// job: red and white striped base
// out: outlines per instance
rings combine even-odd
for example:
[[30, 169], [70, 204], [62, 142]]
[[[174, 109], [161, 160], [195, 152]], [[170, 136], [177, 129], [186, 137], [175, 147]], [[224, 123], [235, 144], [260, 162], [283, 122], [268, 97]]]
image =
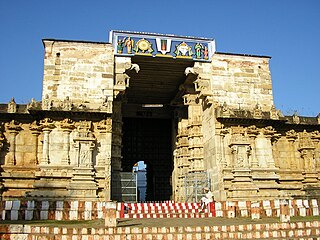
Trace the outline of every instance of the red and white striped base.
[[208, 209], [202, 210], [199, 203], [178, 203], [171, 201], [164, 202], [158, 203], [155, 202], [151, 203], [119, 203], [117, 209], [119, 214], [118, 218], [194, 218], [215, 217], [215, 207], [214, 203], [209, 204]]

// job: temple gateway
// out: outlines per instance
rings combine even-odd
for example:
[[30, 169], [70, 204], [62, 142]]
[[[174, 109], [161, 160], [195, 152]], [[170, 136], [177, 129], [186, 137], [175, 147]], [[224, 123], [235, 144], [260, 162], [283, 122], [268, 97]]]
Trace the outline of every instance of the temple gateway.
[[109, 42], [97, 42], [44, 39], [44, 68], [42, 101], [32, 99], [29, 104], [17, 104], [13, 99], [8, 103], [0, 105], [0, 195], [2, 200], [22, 199], [139, 201], [138, 196], [135, 166], [142, 162], [145, 167], [145, 201], [196, 201], [204, 186], [210, 187], [216, 200], [268, 199], [320, 197], [320, 117], [284, 116], [274, 105], [269, 64], [270, 57], [217, 52], [214, 39], [121, 31], [111, 31]]

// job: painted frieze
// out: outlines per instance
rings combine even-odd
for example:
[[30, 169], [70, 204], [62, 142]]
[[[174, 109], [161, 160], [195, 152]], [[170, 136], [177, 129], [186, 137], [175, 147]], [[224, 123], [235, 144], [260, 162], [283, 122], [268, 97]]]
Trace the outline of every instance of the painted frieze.
[[156, 57], [162, 57], [181, 58], [188, 59], [196, 61], [211, 61], [211, 57], [215, 50], [215, 43], [213, 39], [204, 38], [184, 37], [177, 36], [134, 32], [120, 31], [110, 31], [110, 40], [114, 46], [115, 51], [115, 55], [121, 56], [122, 55], [126, 56], [131, 55], [140, 55]]

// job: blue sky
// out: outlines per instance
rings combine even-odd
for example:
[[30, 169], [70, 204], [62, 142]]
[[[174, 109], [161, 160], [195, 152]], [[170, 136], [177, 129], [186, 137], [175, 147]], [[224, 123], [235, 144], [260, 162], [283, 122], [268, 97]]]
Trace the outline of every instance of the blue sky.
[[73, 40], [108, 41], [109, 30], [127, 30], [212, 38], [216, 40], [217, 51], [223, 52], [265, 55], [272, 57], [270, 64], [273, 84], [273, 91], [276, 108], [289, 115], [296, 111], [301, 115], [316, 116], [320, 111], [320, 96], [319, 92], [320, 84], [320, 76], [318, 72], [320, 68], [320, 0], [206, 0], [202, 1], [186, 0], [122, 1], [92, 0], [56, 0], [52, 1], [42, 0], [0, 0], [0, 27], [1, 31], [0, 46], [0, 103], [7, 103], [13, 96], [20, 103], [27, 103], [32, 98], [41, 99], [43, 68], [43, 50], [42, 39], [51, 38]]

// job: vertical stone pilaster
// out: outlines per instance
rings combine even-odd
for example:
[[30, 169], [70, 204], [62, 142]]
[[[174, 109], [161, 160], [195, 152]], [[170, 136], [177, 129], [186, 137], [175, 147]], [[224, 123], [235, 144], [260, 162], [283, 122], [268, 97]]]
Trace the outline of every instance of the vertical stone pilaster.
[[33, 140], [32, 139], [33, 147], [33, 163], [34, 165], [38, 165], [39, 164], [38, 153], [38, 144], [39, 136], [41, 132], [42, 127], [38, 124], [39, 123], [35, 121], [28, 127], [30, 128]]
[[111, 145], [112, 131], [112, 120], [110, 117], [99, 122], [97, 129], [99, 130], [100, 134], [100, 144], [101, 144], [100, 148], [101, 153], [102, 153], [99, 159], [97, 159], [97, 168], [102, 167], [104, 168], [105, 176], [105, 200], [110, 202], [111, 198], [111, 153], [112, 149]]
[[202, 107], [199, 103], [199, 100], [196, 94], [186, 94], [184, 97], [184, 104], [188, 106], [188, 132], [189, 154], [190, 154], [189, 159], [190, 164], [189, 168], [189, 172], [204, 172], [203, 155], [203, 145], [202, 122]]
[[290, 153], [289, 159], [290, 157], [290, 167], [292, 170], [296, 170], [297, 167], [295, 153], [296, 151], [295, 142], [297, 138], [298, 137], [296, 132], [293, 130], [289, 130], [291, 131], [286, 132], [286, 137], [288, 141], [289, 145]]
[[113, 201], [114, 200], [121, 200], [121, 188], [120, 179], [121, 181], [120, 173], [122, 169], [121, 166], [121, 162], [122, 156], [121, 152], [122, 144], [122, 124], [123, 126], [121, 109], [122, 105], [122, 102], [117, 99], [117, 100], [113, 101], [113, 106], [112, 129], [112, 141], [111, 158], [111, 162], [110, 166], [112, 174], [110, 177], [112, 182], [110, 185], [112, 186], [111, 193]]
[[227, 134], [229, 133], [229, 130], [225, 128], [226, 129], [221, 129], [220, 134], [220, 140], [221, 156], [221, 167], [223, 168], [230, 167], [230, 165], [227, 160], [226, 155], [225, 149], [226, 143], [226, 139], [225, 139]]
[[251, 157], [251, 168], [258, 168], [259, 166], [258, 160], [256, 154], [256, 140], [257, 136], [259, 133], [259, 129], [257, 129], [257, 127], [253, 125], [253, 126], [248, 127], [247, 131], [249, 138], [250, 144], [252, 148]]
[[263, 133], [267, 141], [266, 140], [266, 144], [265, 148], [267, 159], [267, 164], [268, 168], [274, 169], [275, 167], [275, 163], [273, 158], [272, 149], [272, 138], [276, 132], [271, 126], [269, 126], [263, 129]]
[[315, 147], [315, 157], [316, 161], [315, 165], [316, 165], [315, 167], [317, 170], [320, 169], [320, 133], [319, 131], [315, 131], [313, 132], [311, 137], [313, 142], [313, 146]]
[[176, 187], [176, 191], [177, 201], [185, 201], [185, 177], [188, 172], [190, 161], [189, 163], [188, 136], [188, 130], [187, 128], [188, 124], [188, 120], [186, 119], [179, 119], [178, 125], [177, 138], [177, 144], [175, 152], [175, 165], [177, 170], [176, 179], [177, 180]]
[[232, 134], [231, 141], [229, 146], [231, 150], [233, 157], [233, 171], [232, 169], [233, 177], [232, 184], [230, 188], [229, 187], [230, 193], [230, 197], [236, 199], [242, 199], [256, 196], [257, 194], [258, 188], [253, 182], [251, 170], [249, 166], [249, 158], [251, 154], [252, 149], [250, 145], [249, 138], [246, 134], [245, 129], [239, 126], [232, 128]]
[[70, 134], [75, 127], [73, 121], [69, 119], [64, 119], [61, 124], [61, 128], [63, 132], [63, 159], [62, 157], [61, 164], [64, 165], [70, 165]]
[[16, 165], [16, 137], [18, 134], [20, 130], [22, 130], [21, 126], [20, 125], [17, 121], [13, 120], [8, 124], [7, 128], [10, 135], [9, 136], [9, 152], [6, 157], [6, 165]]
[[41, 121], [42, 129], [44, 135], [43, 140], [43, 151], [42, 158], [40, 164], [41, 165], [46, 165], [50, 164], [50, 158], [49, 154], [50, 154], [49, 150], [50, 146], [50, 133], [54, 127], [53, 120], [49, 118], [46, 118]]

